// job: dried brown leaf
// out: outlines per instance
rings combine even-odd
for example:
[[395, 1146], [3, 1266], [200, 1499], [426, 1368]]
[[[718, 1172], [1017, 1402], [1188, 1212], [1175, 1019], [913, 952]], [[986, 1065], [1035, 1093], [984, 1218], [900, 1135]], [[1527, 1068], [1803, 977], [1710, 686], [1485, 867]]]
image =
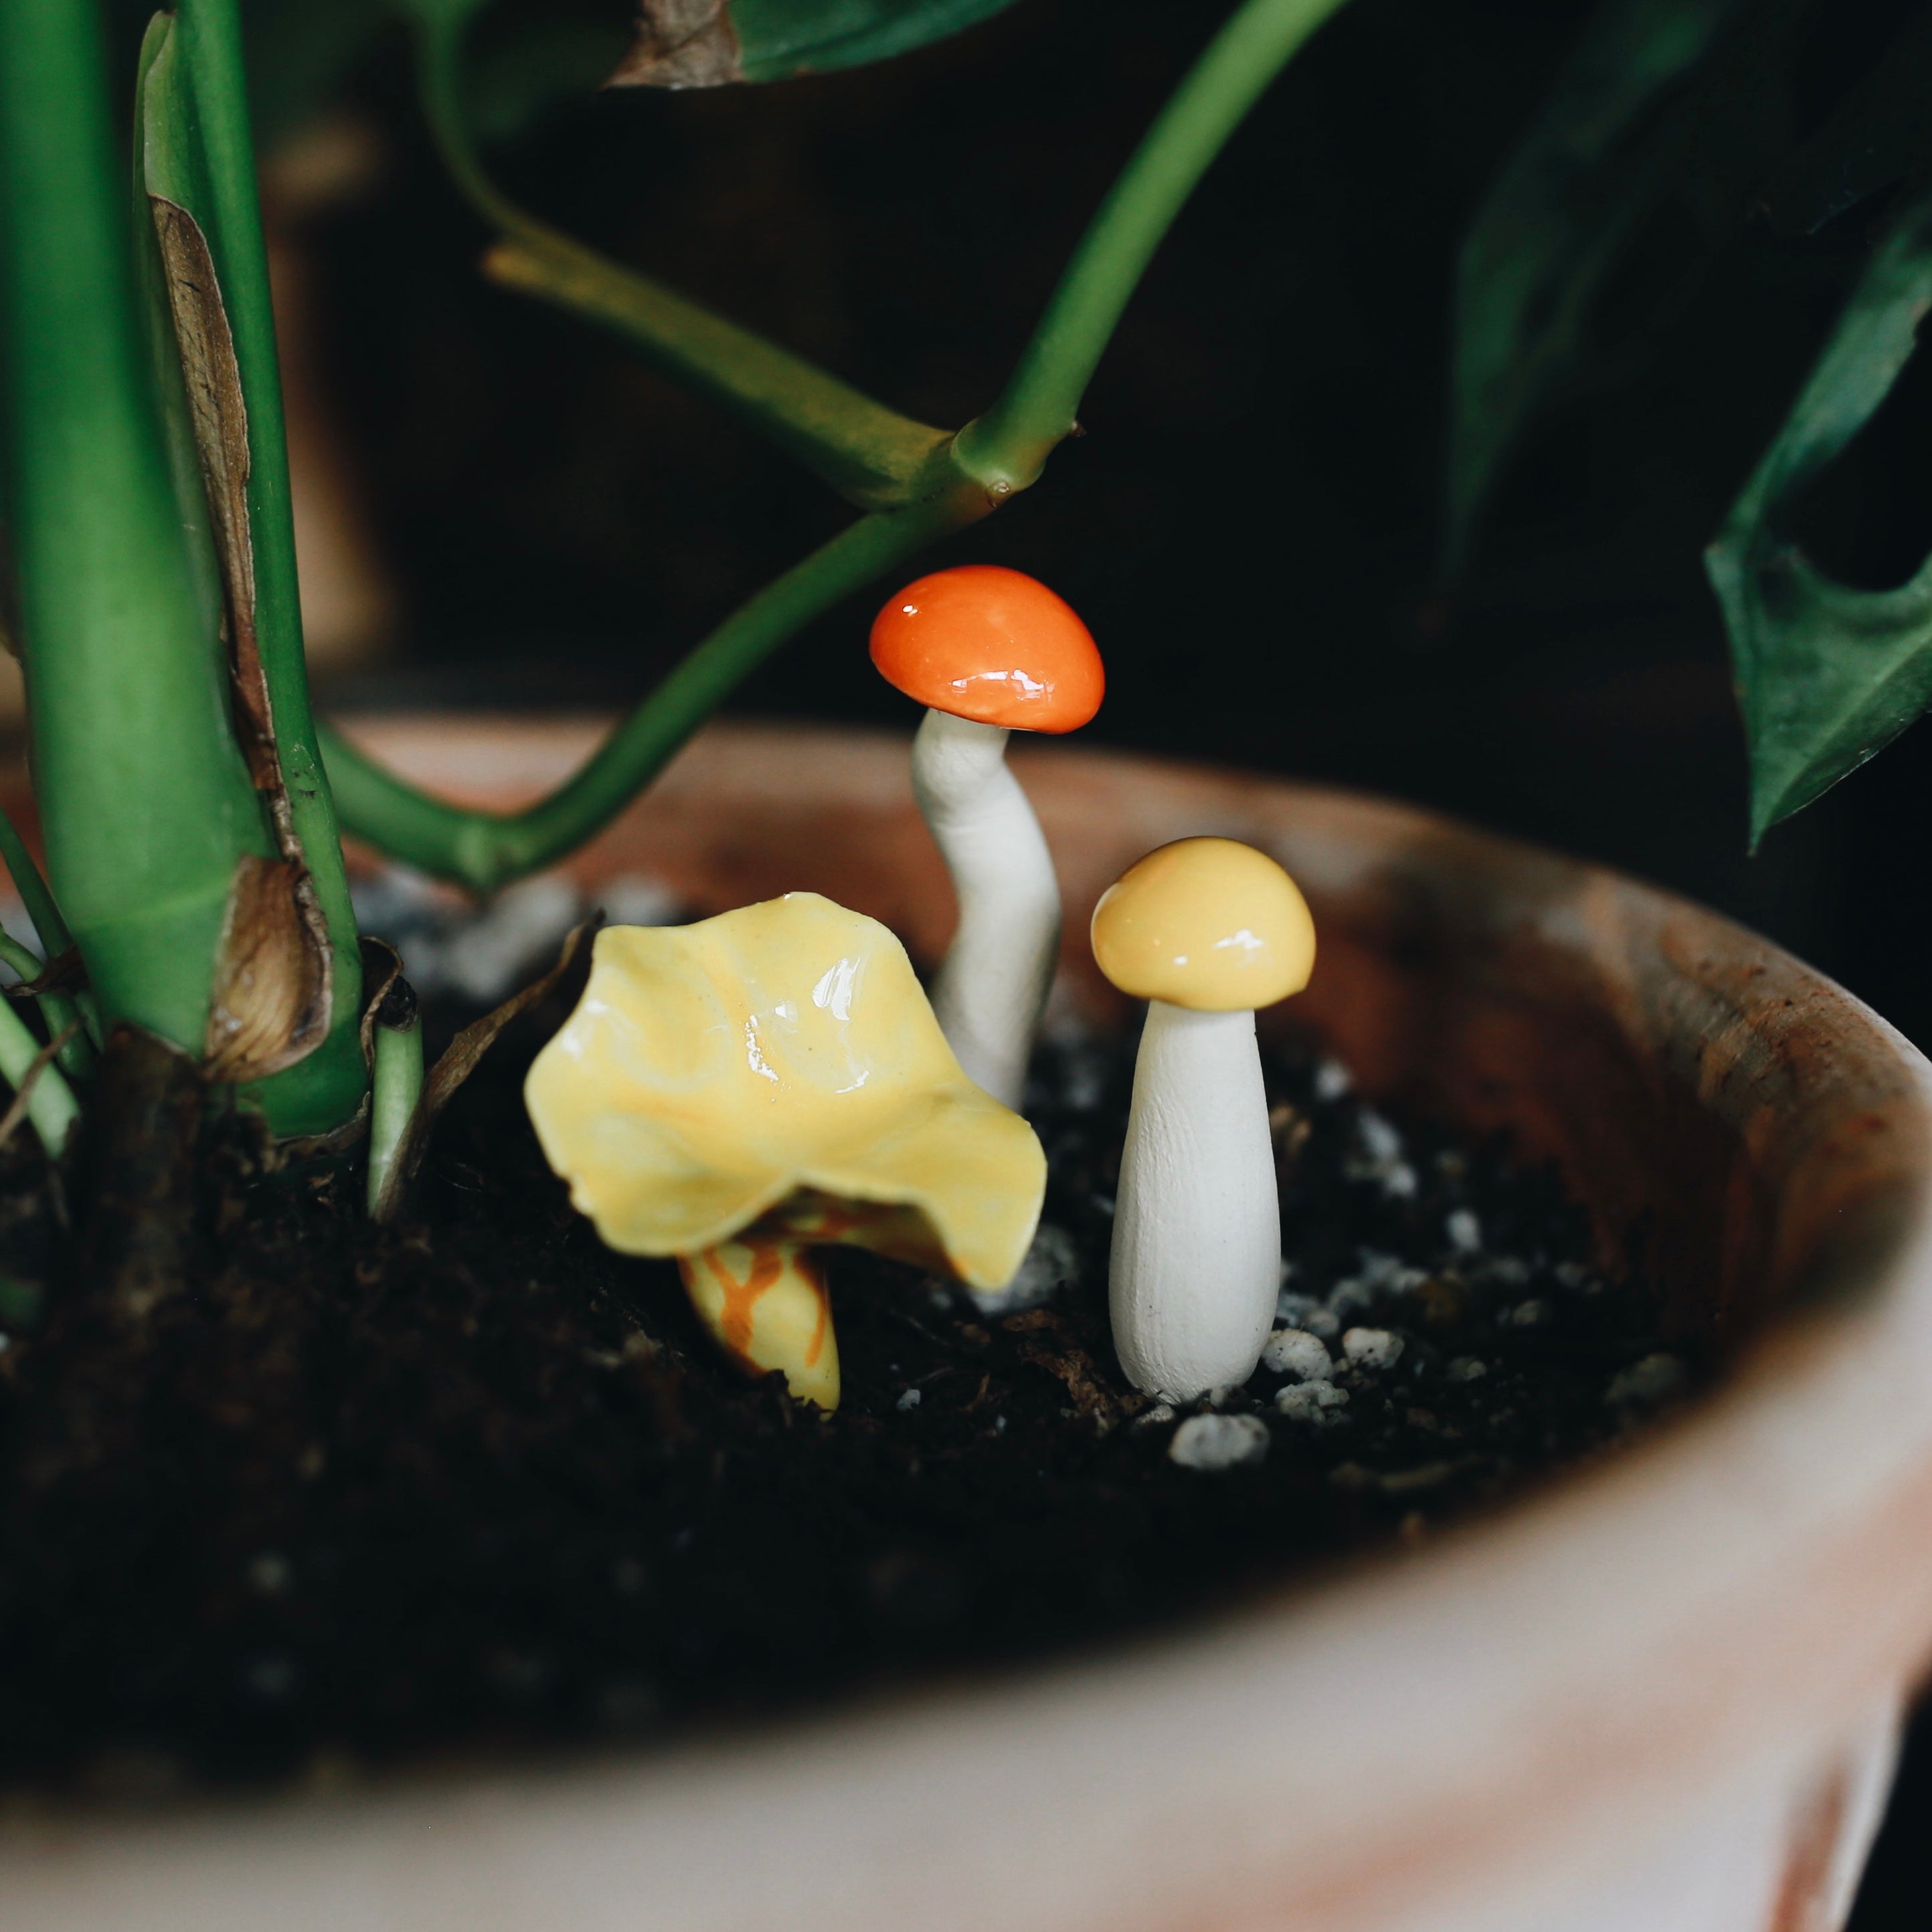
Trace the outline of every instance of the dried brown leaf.
[[507, 1026], [553, 992], [575, 962], [584, 940], [599, 922], [600, 914], [574, 927], [565, 939], [556, 962], [548, 972], [489, 1013], [460, 1030], [427, 1075], [422, 1094], [380, 1198], [372, 1206], [372, 1217], [380, 1222], [392, 1220], [424, 1156], [436, 1119]]
[[291, 1066], [320, 1044], [327, 1030], [333, 969], [328, 934], [296, 832], [274, 734], [272, 704], [257, 642], [254, 556], [248, 490], [250, 466], [248, 413], [238, 358], [211, 248], [194, 214], [167, 197], [151, 194], [149, 200], [224, 590], [233, 707], [239, 741], [252, 782], [267, 811], [280, 860], [244, 859], [238, 864], [224, 923], [206, 1045], [212, 1077], [228, 1082], [258, 1079]]
[[374, 1031], [381, 1010], [392, 988], [401, 980], [404, 969], [401, 958], [394, 948], [385, 940], [364, 934], [360, 942], [363, 976], [364, 1006], [359, 1027], [361, 1046], [365, 1063], [373, 1068], [374, 1059]]
[[632, 46], [606, 85], [610, 86], [650, 86], [670, 89], [707, 88], [737, 82], [744, 78], [738, 38], [729, 16], [727, 0], [640, 0], [636, 36]]
[[224, 922], [204, 1053], [209, 1078], [220, 1083], [238, 1084], [262, 1079], [296, 1063], [319, 1045], [328, 1029], [332, 968], [326, 926], [308, 872], [298, 864], [250, 856], [238, 860]]

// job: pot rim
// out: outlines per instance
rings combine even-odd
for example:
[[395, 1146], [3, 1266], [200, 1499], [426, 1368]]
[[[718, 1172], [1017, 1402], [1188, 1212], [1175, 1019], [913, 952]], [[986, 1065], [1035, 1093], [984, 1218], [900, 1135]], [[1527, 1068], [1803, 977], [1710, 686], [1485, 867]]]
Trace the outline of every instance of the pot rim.
[[[1266, 778], [1239, 788], [1261, 818], [1318, 812], [1366, 848], [1405, 827], [1490, 864], [1553, 868], [1644, 926], [1689, 916], [1709, 957], [1802, 994], [1806, 1024], [1832, 1033], [1834, 1066], [1870, 1072], [1912, 1157], [1894, 1186], [1852, 1206], [1804, 1305], [1772, 1323], [1710, 1394], [1636, 1443], [1407, 1550], [1390, 1549], [1104, 1651], [956, 1681], [685, 1744], [539, 1766], [403, 1773], [342, 1795], [196, 1804], [149, 1819], [58, 1811], [16, 1822], [0, 1844], [0, 1876], [22, 1927], [138, 1922], [156, 1932], [242, 1924], [230, 1901], [266, 1882], [288, 1927], [629, 1924], [647, 1898], [651, 1922], [681, 1926], [1005, 1928], [1360, 1921], [1450, 1895], [1496, 1866], [1611, 1858], [1619, 1834], [1660, 1827], [1747, 1762], [1776, 1777], [1888, 1700], [1924, 1660], [1932, 1625], [1932, 1065], [1853, 996], [1752, 934], [1645, 884], [1404, 806]], [[886, 783], [877, 754], [903, 736], [731, 723], [696, 740], [664, 782], [675, 800], [712, 768], [767, 758], [773, 732], [834, 754], [857, 790]], [[1227, 773], [1058, 746], [1022, 754], [1029, 782], [1061, 764], [1227, 787]], [[572, 762], [592, 724], [517, 722], [509, 728], [538, 762]], [[416, 720], [351, 723], [392, 757]], [[451, 746], [469, 721], [444, 715], [438, 724]]]

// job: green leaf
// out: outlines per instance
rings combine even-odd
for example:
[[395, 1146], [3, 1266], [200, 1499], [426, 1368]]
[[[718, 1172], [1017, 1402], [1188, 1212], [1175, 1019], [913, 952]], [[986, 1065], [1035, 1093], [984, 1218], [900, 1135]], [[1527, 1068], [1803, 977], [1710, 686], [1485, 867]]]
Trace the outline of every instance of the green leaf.
[[769, 82], [876, 62], [907, 52], [969, 28], [1004, 10], [1012, 0], [640, 0], [636, 40], [609, 84], [681, 88], [722, 85], [738, 81]]
[[1538, 114], [1476, 215], [1460, 255], [1455, 297], [1444, 551], [1448, 568], [1459, 568], [1504, 455], [1534, 410], [1575, 359], [1591, 304], [1628, 238], [1670, 184], [1697, 131], [1695, 115], [1660, 110], [1698, 68], [1740, 0], [1608, 0], [1593, 16]]
[[1905, 584], [1891, 590], [1858, 590], [1828, 578], [1785, 534], [1801, 494], [1879, 408], [1914, 350], [1917, 328], [1932, 304], [1932, 190], [1922, 190], [1900, 212], [1845, 307], [1781, 430], [1744, 488], [1706, 557], [1707, 571], [1724, 613], [1751, 760], [1751, 839], [1811, 802], [1897, 736], [1932, 700], [1932, 557]]

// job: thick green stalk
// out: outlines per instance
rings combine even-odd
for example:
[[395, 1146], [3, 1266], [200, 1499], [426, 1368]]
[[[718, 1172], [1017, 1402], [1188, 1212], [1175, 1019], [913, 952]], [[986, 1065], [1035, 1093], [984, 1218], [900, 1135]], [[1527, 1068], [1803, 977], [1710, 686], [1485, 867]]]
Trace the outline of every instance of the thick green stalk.
[[959, 434], [958, 459], [976, 475], [1002, 477], [1016, 490], [1035, 481], [1051, 452], [1073, 428], [1082, 397], [1126, 304], [1166, 232], [1209, 166], [1282, 68], [1345, 0], [1246, 0], [1216, 34], [1159, 115], [1090, 223], [1014, 373], [994, 405]]
[[268, 268], [257, 195], [237, 0], [179, 0], [176, 28], [209, 200], [202, 224], [210, 229], [246, 405], [250, 460], [248, 494], [257, 644], [273, 715], [273, 733], [293, 826], [329, 935], [332, 957], [332, 1018], [327, 1040], [301, 1062], [252, 1090], [278, 1128], [291, 1133], [324, 1132], [348, 1118], [358, 1106], [368, 1081], [359, 1042], [362, 979], [359, 940], [350, 901], [334, 809], [316, 738], [305, 664], [284, 422]]
[[944, 531], [961, 527], [986, 511], [984, 499], [968, 493], [937, 504], [862, 518], [740, 608], [698, 646], [562, 788], [525, 811], [505, 815], [463, 808], [430, 797], [386, 772], [334, 733], [325, 741], [332, 777], [345, 823], [400, 861], [487, 893], [562, 857], [620, 812], [740, 682], [806, 622], [902, 560]]
[[813, 470], [850, 500], [867, 509], [888, 508], [922, 494], [949, 440], [946, 432], [902, 416], [806, 361], [549, 228], [502, 196], [484, 171], [469, 135], [460, 99], [463, 22], [438, 14], [422, 23], [420, 68], [424, 110], [451, 176], [482, 216], [506, 237], [486, 257], [486, 272], [504, 285], [553, 302], [619, 335], [664, 374], [748, 423]]
[[135, 314], [122, 176], [115, 157], [96, 9], [73, 0], [5, 0], [0, 5], [0, 286], [6, 340], [4, 406], [10, 513], [37, 784], [54, 889], [107, 1022], [130, 1019], [194, 1052], [202, 1047], [218, 943], [237, 860], [271, 850], [266, 830], [230, 729], [219, 642], [204, 624], [176, 512]]

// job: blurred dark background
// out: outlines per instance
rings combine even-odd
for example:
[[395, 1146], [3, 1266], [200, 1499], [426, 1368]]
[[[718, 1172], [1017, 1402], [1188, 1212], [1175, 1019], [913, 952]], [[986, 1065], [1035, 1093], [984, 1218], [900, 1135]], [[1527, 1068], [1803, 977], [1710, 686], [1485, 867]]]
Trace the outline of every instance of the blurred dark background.
[[[1436, 577], [1450, 280], [1460, 234], [1577, 32], [1578, 0], [1356, 0], [1278, 83], [1205, 182], [1137, 297], [1082, 412], [1088, 435], [1059, 452], [1038, 488], [933, 558], [1004, 561], [1046, 577], [1087, 616], [1109, 660], [1111, 693], [1090, 740], [1384, 790], [1629, 868], [1736, 914], [1838, 976], [1922, 1045], [1932, 1045], [1932, 892], [1923, 852], [1932, 792], [1932, 738], [1918, 729], [1747, 856], [1744, 748], [1701, 551], [1780, 419], [1886, 206], [1869, 202], [1798, 242], [1752, 220], [1748, 194], [1714, 231], [1667, 202], [1636, 238], [1576, 380], [1519, 451], [1462, 580]], [[401, 40], [379, 35], [344, 68], [319, 122], [306, 97], [268, 101], [292, 303], [352, 510], [374, 545], [364, 630], [386, 647], [325, 693], [334, 704], [581, 707], [632, 700], [735, 604], [830, 534], [848, 513], [808, 476], [568, 320], [484, 284], [474, 266], [485, 234], [446, 184], [416, 116]], [[1151, 0], [1024, 0], [984, 28], [897, 63], [754, 91], [582, 96], [529, 116], [543, 77], [509, 39], [479, 60], [479, 111], [522, 125], [491, 154], [501, 181], [557, 224], [716, 304], [927, 422], [957, 425], [988, 401], [1106, 184], [1222, 10]], [[1816, 493], [1803, 533], [1822, 562], [1860, 584], [1902, 582], [1932, 548], [1932, 374], [1916, 369]], [[742, 692], [747, 712], [910, 724], [866, 659], [866, 598], [806, 632]], [[1875, 58], [1906, 9], [1874, 0], [1812, 8], [1802, 58], [1762, 104], [1768, 153], [1814, 127]], [[1932, 1736], [1912, 1761], [1855, 1925], [1924, 1928], [1932, 1901]], [[622, 10], [586, 4], [558, 43], [557, 71], [622, 39]]]

